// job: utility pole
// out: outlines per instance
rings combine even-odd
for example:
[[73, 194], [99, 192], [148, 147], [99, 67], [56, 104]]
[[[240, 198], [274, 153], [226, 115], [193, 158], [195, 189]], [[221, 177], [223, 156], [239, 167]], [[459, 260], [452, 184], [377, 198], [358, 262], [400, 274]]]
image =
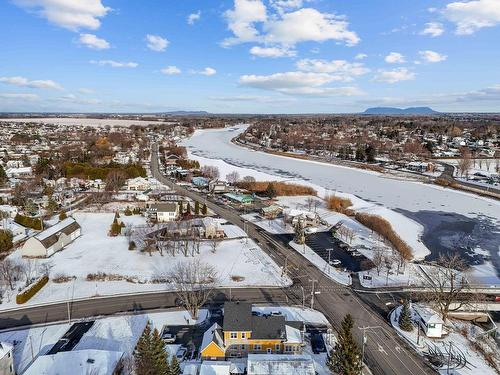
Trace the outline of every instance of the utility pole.
[[301, 285], [300, 287], [302, 291], [302, 307], [305, 308], [305, 292], [303, 286]]
[[383, 328], [380, 326], [366, 326], [362, 327], [358, 327], [362, 332], [363, 333], [362, 340], [362, 345], [361, 364], [360, 373], [358, 374], [362, 375], [362, 372], [364, 364], [365, 347], [367, 342], [366, 330], [379, 328]]
[[311, 303], [310, 305], [312, 310], [314, 307], [314, 295], [318, 292], [315, 292], [315, 283], [319, 282], [317, 281], [319, 280], [313, 279], [309, 281], [313, 282], [312, 283], [311, 298]]

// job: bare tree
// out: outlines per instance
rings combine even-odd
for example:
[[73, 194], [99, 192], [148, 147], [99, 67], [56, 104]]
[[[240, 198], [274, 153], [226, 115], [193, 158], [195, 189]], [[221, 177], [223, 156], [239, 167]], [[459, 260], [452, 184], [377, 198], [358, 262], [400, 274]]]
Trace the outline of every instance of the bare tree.
[[308, 211], [312, 211], [312, 210], [315, 200], [313, 197], [308, 197], [307, 199], [306, 197], [306, 202]]
[[15, 290], [15, 282], [20, 279], [22, 268], [19, 264], [7, 258], [0, 262], [0, 276], [3, 281], [7, 284], [11, 290]]
[[473, 297], [470, 291], [470, 286], [467, 280], [465, 270], [466, 272], [467, 266], [463, 260], [457, 253], [453, 255], [441, 255], [433, 268], [427, 272], [429, 277], [424, 279], [424, 284], [428, 292], [423, 293], [423, 298], [430, 303], [434, 304], [439, 311], [442, 319], [446, 322], [449, 312], [458, 310], [463, 306], [471, 303]]
[[217, 249], [220, 244], [220, 241], [216, 239], [212, 239], [211, 241], [210, 239], [210, 245], [212, 253], [216, 253]]
[[247, 183], [251, 183], [256, 181], [256, 179], [252, 176], [247, 176], [243, 177], [243, 182]]
[[[464, 147], [461, 151], [461, 156], [459, 160], [458, 161], [458, 168], [460, 175], [461, 176], [468, 175], [468, 172], [471, 167], [471, 156], [470, 152], [468, 148]], [[481, 159], [479, 159], [480, 164], [481, 163]]]
[[193, 319], [197, 319], [199, 310], [208, 300], [212, 295], [214, 287], [217, 282], [218, 276], [217, 272], [214, 267], [202, 262], [198, 259], [178, 262], [170, 272], [168, 278], [174, 286], [181, 302], [190, 313]]
[[105, 190], [109, 192], [113, 191], [116, 192], [124, 185], [127, 179], [127, 176], [125, 172], [118, 170], [111, 170], [108, 174], [105, 181], [106, 183]]
[[373, 257], [372, 261], [375, 266], [377, 273], [377, 275], [380, 275], [380, 272], [382, 268], [384, 261], [384, 249], [380, 247], [375, 247], [373, 250]]
[[238, 172], [236, 171], [234, 171], [226, 175], [226, 181], [232, 185], [236, 184], [240, 179], [240, 176]]
[[206, 177], [214, 180], [218, 179], [220, 177], [220, 173], [218, 167], [214, 166], [206, 165], [207, 166], [202, 166], [200, 170], [201, 174]]

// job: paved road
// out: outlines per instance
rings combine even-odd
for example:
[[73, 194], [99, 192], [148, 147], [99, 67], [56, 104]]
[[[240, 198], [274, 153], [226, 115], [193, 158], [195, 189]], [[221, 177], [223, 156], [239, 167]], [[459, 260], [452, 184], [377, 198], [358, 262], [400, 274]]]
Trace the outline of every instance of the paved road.
[[444, 162], [438, 162], [444, 166], [444, 170], [440, 177], [451, 181], [459, 185], [476, 189], [481, 190], [487, 193], [492, 192], [500, 195], [500, 189], [492, 186], [486, 186], [475, 184], [460, 180], [454, 178], [454, 167], [451, 165]]
[[[312, 280], [316, 281], [315, 289], [321, 293], [314, 296], [314, 308], [322, 312], [337, 330], [340, 326], [340, 322], [348, 312], [352, 315], [358, 327], [377, 327], [366, 330], [367, 342], [365, 350], [365, 361], [374, 374], [410, 375], [435, 373], [422, 358], [416, 355], [392, 330], [385, 319], [376, 314], [355, 294], [348, 288], [344, 287], [328, 278], [312, 264], [296, 252], [273, 239], [251, 223], [243, 221], [237, 212], [220, 206], [208, 200], [202, 195], [196, 192], [188, 190], [174, 183], [160, 173], [156, 148], [152, 153], [151, 169], [155, 178], [176, 191], [196, 201], [205, 202], [210, 210], [243, 229], [272, 257], [277, 264], [283, 267], [286, 259], [290, 269], [289, 275], [294, 281], [294, 287], [284, 290], [291, 303], [301, 304], [305, 293], [308, 304], [311, 300]], [[362, 331], [356, 328], [355, 334], [360, 344], [362, 340]]]

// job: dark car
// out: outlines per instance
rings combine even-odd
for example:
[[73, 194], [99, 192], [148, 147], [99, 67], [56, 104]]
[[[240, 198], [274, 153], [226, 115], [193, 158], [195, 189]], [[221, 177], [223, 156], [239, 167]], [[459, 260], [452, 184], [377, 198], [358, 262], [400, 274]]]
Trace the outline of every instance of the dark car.
[[312, 350], [314, 354], [318, 354], [324, 352], [326, 352], [326, 347], [321, 333], [315, 333], [311, 335], [311, 344]]

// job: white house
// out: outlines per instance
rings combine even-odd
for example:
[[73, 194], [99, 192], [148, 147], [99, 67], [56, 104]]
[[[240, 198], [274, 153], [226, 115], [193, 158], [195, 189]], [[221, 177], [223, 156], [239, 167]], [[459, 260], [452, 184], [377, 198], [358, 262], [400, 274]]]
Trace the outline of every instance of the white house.
[[14, 206], [6, 205], [0, 205], [0, 211], [7, 212], [11, 218], [15, 218], [18, 213], [18, 208]]
[[10, 168], [5, 171], [8, 178], [17, 178], [31, 176], [32, 174], [32, 168], [30, 167], [21, 167], [19, 168]]
[[73, 218], [69, 217], [47, 229], [28, 239], [24, 244], [21, 250], [22, 257], [48, 257], [61, 250], [81, 235], [81, 227]]
[[444, 322], [441, 318], [439, 314], [433, 310], [427, 307], [420, 305], [416, 305], [412, 305], [413, 310], [418, 316], [418, 323], [425, 333], [427, 337], [434, 338], [441, 338], [443, 334], [443, 328]]
[[138, 178], [128, 179], [126, 182], [126, 189], [130, 191], [142, 191], [146, 190], [150, 187], [150, 183], [147, 178], [140, 177], [136, 177]]
[[179, 205], [174, 202], [167, 202], [163, 203], [159, 203], [151, 204], [148, 210], [149, 217], [157, 222], [167, 222], [174, 221], [178, 218], [179, 214]]

